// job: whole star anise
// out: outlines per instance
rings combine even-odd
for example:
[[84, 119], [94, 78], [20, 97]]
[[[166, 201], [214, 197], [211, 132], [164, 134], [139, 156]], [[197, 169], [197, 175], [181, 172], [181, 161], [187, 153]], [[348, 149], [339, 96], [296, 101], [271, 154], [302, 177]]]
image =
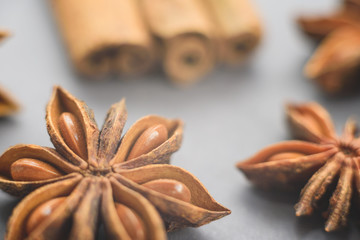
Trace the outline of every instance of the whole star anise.
[[100, 228], [109, 239], [166, 239], [164, 220], [167, 231], [190, 226], [199, 226], [226, 215], [231, 212], [219, 204], [211, 197], [201, 183], [190, 173], [178, 167], [168, 165], [171, 154], [180, 148], [182, 136], [182, 122], [178, 120], [169, 120], [156, 116], [147, 116], [137, 121], [121, 139], [121, 135], [127, 116], [124, 100], [113, 105], [109, 111], [101, 132], [97, 127], [92, 112], [87, 106], [60, 87], [55, 87], [53, 95], [47, 107], [46, 121], [49, 134], [55, 149], [33, 145], [19, 145], [9, 148], [0, 158], [0, 188], [13, 195], [25, 195], [32, 191], [32, 193], [25, 197], [15, 209], [9, 221], [6, 238], [10, 240], [19, 239], [96, 239]]
[[236, 165], [256, 186], [268, 189], [280, 189], [295, 190], [303, 186], [299, 201], [295, 206], [296, 216], [311, 215], [316, 208], [318, 208], [328, 193], [332, 193], [326, 214], [327, 220], [325, 226], [325, 231], [334, 231], [346, 225], [350, 207], [351, 200], [357, 200], [352, 203], [358, 204], [358, 196], [360, 192], [360, 138], [355, 136], [356, 129], [354, 121], [349, 119], [341, 136], [336, 135], [332, 121], [327, 111], [315, 102], [297, 105], [291, 104], [287, 106], [287, 115], [290, 128], [294, 136], [307, 141], [288, 141], [272, 145], [262, 150], [250, 158]]
[[341, 8], [331, 15], [322, 17], [302, 17], [297, 20], [303, 31], [316, 39], [320, 39], [324, 38], [316, 51], [306, 65], [304, 70], [305, 74], [308, 78], [313, 79], [326, 91], [330, 93], [338, 93], [351, 88], [355, 85], [360, 85], [357, 81], [360, 71], [360, 0], [344, 0]]

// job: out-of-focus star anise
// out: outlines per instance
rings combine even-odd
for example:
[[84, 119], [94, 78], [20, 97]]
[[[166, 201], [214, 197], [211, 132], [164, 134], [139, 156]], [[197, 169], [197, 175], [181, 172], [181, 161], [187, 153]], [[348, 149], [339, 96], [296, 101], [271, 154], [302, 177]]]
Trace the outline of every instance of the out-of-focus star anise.
[[[19, 110], [19, 105], [15, 99], [6, 91], [1, 87], [0, 88], [0, 117], [4, 117], [10, 115]], [[6, 31], [0, 30], [0, 44], [7, 36], [8, 38], [9, 33]]]
[[226, 215], [231, 212], [219, 204], [211, 197], [201, 183], [190, 173], [178, 167], [168, 165], [171, 154], [180, 148], [182, 136], [182, 122], [178, 120], [170, 120], [156, 116], [147, 116], [137, 121], [121, 139], [121, 135], [127, 116], [124, 100], [111, 106], [101, 132], [97, 127], [92, 112], [87, 106], [60, 87], [56, 87], [47, 108], [46, 118], [48, 131], [55, 149], [33, 145], [19, 145], [9, 148], [0, 158], [0, 188], [13, 195], [27, 195], [14, 210], [8, 224], [6, 239], [96, 239], [101, 228], [108, 239], [165, 239], [166, 235], [163, 220], [168, 231], [189, 226], [199, 226]]
[[1, 42], [6, 38], [9, 36], [9, 32], [8, 32], [4, 30], [1, 30], [0, 28], [0, 42]]
[[323, 39], [320, 45], [306, 65], [304, 70], [305, 74], [308, 78], [313, 79], [326, 91], [330, 93], [338, 93], [351, 88], [355, 85], [359, 85], [357, 79], [360, 73], [360, 0], [344, 0], [342, 5], [339, 10], [328, 16], [320, 17], [302, 17], [297, 20], [303, 31], [316, 39]]
[[13, 96], [10, 94], [0, 86], [0, 117], [5, 117], [10, 115], [16, 112], [20, 109], [20, 106]]
[[360, 139], [355, 136], [356, 129], [354, 121], [349, 119], [341, 136], [336, 135], [332, 121], [327, 111], [315, 102], [297, 105], [291, 104], [287, 106], [287, 114], [290, 128], [294, 136], [307, 141], [288, 141], [272, 145], [262, 150], [252, 157], [236, 165], [255, 185], [268, 189], [280, 189], [295, 190], [303, 187], [299, 201], [295, 206], [297, 216], [311, 215], [316, 208], [320, 208], [328, 194], [332, 194], [328, 205], [328, 209], [324, 214], [327, 219], [325, 226], [325, 231], [334, 231], [346, 225], [351, 202], [358, 204], [358, 199], [360, 192]]

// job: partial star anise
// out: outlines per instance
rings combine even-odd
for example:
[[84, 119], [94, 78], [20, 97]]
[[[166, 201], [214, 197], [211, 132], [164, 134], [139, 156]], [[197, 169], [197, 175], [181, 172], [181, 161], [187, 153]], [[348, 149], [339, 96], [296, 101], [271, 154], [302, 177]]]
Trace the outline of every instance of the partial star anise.
[[9, 33], [9, 32], [2, 30], [0, 30], [0, 42], [4, 40], [4, 39], [8, 37]]
[[47, 108], [46, 118], [48, 131], [55, 149], [33, 145], [18, 145], [10, 148], [0, 158], [0, 188], [13, 195], [25, 195], [34, 191], [25, 197], [15, 209], [9, 221], [6, 238], [10, 240], [19, 239], [96, 239], [99, 234], [111, 239], [165, 239], [166, 235], [163, 220], [168, 231], [189, 226], [196, 227], [227, 215], [231, 212], [219, 204], [211, 197], [201, 183], [190, 173], [178, 167], [168, 165], [171, 154], [180, 148], [182, 136], [182, 122], [178, 120], [170, 120], [156, 116], [147, 116], [137, 121], [121, 139], [121, 135], [127, 116], [124, 100], [111, 106], [101, 132], [97, 127], [92, 112], [86, 105], [61, 88], [57, 86]]
[[3, 117], [8, 116], [16, 112], [20, 109], [20, 106], [14, 98], [6, 91], [1, 87], [0, 88], [0, 117]]
[[236, 165], [256, 186], [268, 189], [278, 189], [295, 190], [303, 186], [299, 201], [295, 206], [296, 216], [311, 215], [316, 208], [320, 208], [327, 195], [332, 194], [328, 206], [328, 210], [325, 215], [327, 219], [325, 226], [325, 231], [334, 231], [346, 225], [350, 208], [350, 203], [359, 204], [360, 184], [360, 138], [355, 136], [356, 127], [354, 121], [350, 120], [346, 123], [342, 136], [336, 135], [332, 121], [327, 111], [315, 102], [297, 105], [291, 104], [287, 106], [287, 114], [290, 128], [294, 136], [307, 141], [288, 141], [272, 145], [262, 150], [250, 158]]
[[[2, 88], [0, 86], [0, 117], [2, 117], [10, 115], [19, 110], [19, 105], [15, 99], [7, 92]], [[10, 34], [6, 31], [4, 31], [0, 30], [0, 43]]]
[[317, 39], [324, 39], [316, 51], [306, 65], [304, 70], [305, 74], [308, 78], [313, 79], [326, 91], [330, 93], [339, 93], [350, 88], [359, 83], [357, 81], [360, 71], [360, 0], [344, 0], [341, 8], [331, 15], [322, 17], [302, 17], [297, 20], [304, 32]]

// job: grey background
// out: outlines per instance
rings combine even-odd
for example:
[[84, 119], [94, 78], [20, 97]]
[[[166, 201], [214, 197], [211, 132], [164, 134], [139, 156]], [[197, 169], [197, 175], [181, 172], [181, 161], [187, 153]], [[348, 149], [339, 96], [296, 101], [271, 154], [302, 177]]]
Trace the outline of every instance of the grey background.
[[[282, 0], [255, 0], [262, 17], [265, 30], [265, 37], [260, 47], [247, 65], [239, 68], [218, 67], [201, 82], [188, 89], [178, 89], [173, 86], [159, 73], [133, 79], [112, 80], [100, 82], [81, 80], [73, 73], [54, 21], [48, 2], [43, 0], [0, 0], [0, 26], [13, 31], [13, 36], [0, 47], [0, 83], [15, 95], [24, 107], [20, 113], [8, 119], [0, 119], [0, 153], [15, 144], [24, 143], [51, 146], [45, 125], [45, 106], [50, 96], [53, 85], [59, 84], [84, 101], [94, 110], [98, 124], [101, 125], [108, 108], [113, 103], [126, 96], [129, 115], [127, 127], [137, 119], [148, 114], [159, 114], [170, 118], [181, 117], [186, 123], [182, 148], [173, 156], [172, 164], [186, 169], [198, 177], [217, 201], [232, 210], [232, 214], [224, 218], [197, 229], [187, 229], [168, 234], [170, 239], [352, 239], [360, 237], [358, 228], [352, 220], [349, 228], [337, 233], [328, 234], [323, 231], [324, 220], [318, 215], [304, 219], [297, 219], [294, 214], [293, 206], [298, 196], [275, 193], [267, 193], [253, 188], [234, 166], [237, 161], [247, 158], [269, 144], [275, 143], [289, 138], [283, 119], [283, 106], [286, 101], [304, 101], [315, 100], [324, 105], [332, 115], [339, 132], [348, 116], [360, 116], [360, 94], [341, 98], [332, 98], [325, 95], [302, 75], [302, 66], [316, 46], [299, 32], [293, 19], [302, 13], [329, 12], [338, 2], [334, 0], [298, 0], [294, 1]], [[0, 191], [0, 236], [4, 235], [6, 222], [18, 200]]]

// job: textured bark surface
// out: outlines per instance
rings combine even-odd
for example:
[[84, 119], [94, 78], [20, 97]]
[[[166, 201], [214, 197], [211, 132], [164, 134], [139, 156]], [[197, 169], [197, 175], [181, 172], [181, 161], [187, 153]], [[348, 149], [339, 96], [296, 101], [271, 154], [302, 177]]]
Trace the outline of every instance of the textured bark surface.
[[73, 63], [80, 72], [90, 76], [94, 76], [108, 74], [112, 72], [123, 74], [138, 74], [149, 69], [152, 63], [153, 56], [151, 38], [145, 27], [138, 10], [136, 1], [128, 0], [117, 1], [115, 0], [106, 0], [100, 1], [92, 0], [90, 1], [52, 0], [53, 9]]
[[182, 84], [189, 84], [199, 79], [209, 72], [213, 67], [215, 63], [216, 57], [214, 41], [214, 29], [201, 2], [197, 0], [140, 0], [140, 6], [144, 14], [144, 18], [149, 27], [150, 31], [160, 43], [159, 46], [162, 57], [162, 64], [165, 72], [175, 83]]

